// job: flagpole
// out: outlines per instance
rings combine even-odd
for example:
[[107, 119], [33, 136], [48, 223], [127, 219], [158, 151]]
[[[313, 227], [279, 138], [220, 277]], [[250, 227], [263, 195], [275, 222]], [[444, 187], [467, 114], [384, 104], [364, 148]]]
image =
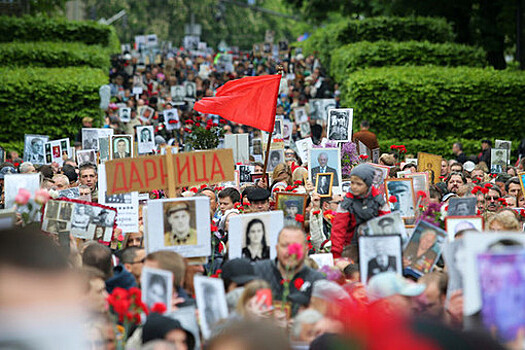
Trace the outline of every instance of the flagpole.
[[[263, 174], [266, 174], [267, 167], [268, 163], [268, 161], [271, 145], [272, 137], [272, 133], [270, 133], [268, 139], [265, 156], [264, 166], [263, 171], [264, 169]], [[277, 65], [276, 69], [278, 74], [279, 74], [282, 76], [284, 72], [284, 67], [281, 65]], [[274, 127], [275, 125], [275, 118], [274, 120]], [[277, 103], [277, 101], [274, 102]]]

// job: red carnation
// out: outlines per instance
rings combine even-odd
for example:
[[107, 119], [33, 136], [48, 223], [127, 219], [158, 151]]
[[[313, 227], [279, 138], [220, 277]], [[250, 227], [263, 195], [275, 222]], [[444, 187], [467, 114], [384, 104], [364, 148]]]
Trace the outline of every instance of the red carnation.
[[218, 246], [218, 250], [220, 254], [221, 253], [224, 251], [224, 247], [221, 241]]
[[198, 122], [196, 123], [195, 124], [196, 127], [200, 127], [202, 125]]
[[281, 190], [281, 188], [277, 187], [273, 189], [273, 192], [280, 192]]
[[424, 191], [418, 191], [417, 194], [418, 197], [426, 198], [427, 195], [426, 194]]
[[295, 219], [298, 222], [302, 222], [300, 223], [304, 222], [304, 216], [301, 214], [296, 214]]
[[489, 189], [487, 188], [481, 188], [481, 191], [483, 194], [487, 194], [489, 191]]
[[488, 183], [487, 183], [483, 186], [486, 188], [491, 188], [494, 186], [492, 184]]
[[190, 191], [196, 193], [198, 192], [198, 189], [196, 187], [192, 187], [191, 189], [190, 187]]
[[321, 213], [321, 211], [320, 210], [316, 210], [312, 212], [313, 215], [317, 215]]
[[193, 124], [194, 123], [193, 120], [189, 119], [188, 119], [184, 122], [187, 124]]
[[217, 127], [219, 125], [217, 123], [213, 123], [212, 125], [213, 127]]
[[302, 185], [302, 180], [296, 180], [295, 182], [294, 180], [294, 185]]
[[154, 304], [153, 305], [151, 308], [151, 312], [155, 312], [161, 314], [165, 313], [167, 310], [167, 308], [165, 304], [160, 302], [158, 302]]
[[393, 195], [392, 194], [389, 198], [389, 202], [391, 203], [395, 203], [399, 200], [396, 199], [398, 198]]
[[300, 289], [303, 285], [304, 284], [304, 280], [301, 278], [299, 277], [295, 279], [293, 283], [294, 283], [294, 286], [297, 290], [301, 290]]
[[295, 188], [290, 185], [288, 185], [285, 189], [285, 191], [290, 191], [294, 189]]
[[218, 227], [212, 224], [211, 226], [210, 224], [211, 232], [216, 232], [218, 231]]
[[363, 160], [364, 160], [368, 159], [368, 155], [360, 155], [359, 158]]
[[194, 119], [198, 121], [200, 121], [202, 118], [199, 116], [195, 116]]

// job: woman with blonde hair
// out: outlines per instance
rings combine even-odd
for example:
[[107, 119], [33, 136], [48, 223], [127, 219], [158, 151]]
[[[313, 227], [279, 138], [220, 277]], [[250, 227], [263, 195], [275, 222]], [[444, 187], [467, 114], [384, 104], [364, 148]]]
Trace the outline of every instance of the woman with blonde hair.
[[512, 210], [505, 209], [501, 211], [492, 215], [488, 218], [487, 225], [489, 231], [520, 231], [520, 227], [519, 222], [516, 216]]
[[266, 303], [267, 301], [258, 298], [257, 293], [260, 290], [266, 289], [270, 289], [270, 285], [266, 281], [262, 280], [253, 280], [244, 286], [244, 290], [239, 299], [237, 305], [236, 310], [238, 315], [243, 318], [258, 318], [262, 317], [264, 312], [268, 311], [269, 309]]
[[284, 163], [279, 163], [274, 169], [272, 176], [271, 194], [273, 195], [275, 188], [279, 188], [280, 191], [284, 191], [287, 186], [291, 185], [292, 174], [289, 166]]

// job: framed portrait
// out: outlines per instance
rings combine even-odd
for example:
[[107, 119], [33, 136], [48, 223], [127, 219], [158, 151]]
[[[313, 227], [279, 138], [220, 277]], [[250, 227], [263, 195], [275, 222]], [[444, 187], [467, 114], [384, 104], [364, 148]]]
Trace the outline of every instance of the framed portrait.
[[71, 152], [69, 138], [62, 139], [45, 142], [44, 147], [46, 165], [55, 162], [61, 166], [63, 165], [65, 159], [74, 157]]
[[59, 198], [64, 197], [64, 198], [75, 199], [79, 198], [80, 194], [80, 192], [78, 186], [77, 187], [73, 187], [58, 191], [59, 193]]
[[380, 150], [379, 148], [376, 148], [372, 149], [372, 161], [374, 164], [378, 164], [380, 156]]
[[50, 200], [45, 204], [41, 228], [45, 232], [55, 234], [66, 233], [82, 239], [110, 242], [113, 234], [113, 229], [116, 224], [116, 209], [98, 204], [74, 199], [61, 198], [57, 200]]
[[82, 128], [82, 146], [83, 150], [89, 150], [91, 149], [97, 151], [100, 149], [99, 140], [101, 138], [106, 138], [113, 135], [114, 130], [111, 128]]
[[368, 233], [370, 235], [388, 235], [397, 234], [401, 236], [404, 243], [409, 237], [406, 230], [404, 222], [399, 212], [393, 212], [388, 214], [377, 217], [367, 221]]
[[333, 173], [333, 187], [338, 189], [337, 193], [340, 193], [341, 175], [341, 163], [340, 148], [311, 148], [309, 152], [309, 157], [308, 161], [309, 167], [309, 180], [313, 182], [314, 186], [316, 186], [317, 173]]
[[182, 85], [177, 85], [175, 86], [171, 86], [170, 91], [171, 96], [172, 98], [172, 102], [176, 105], [181, 105], [185, 104], [184, 100], [186, 93], [185, 87]]
[[284, 213], [279, 210], [269, 212], [246, 214], [231, 217], [229, 224], [230, 229], [229, 234], [229, 259], [240, 258], [245, 258], [251, 261], [255, 261], [267, 259], [274, 259], [276, 256], [276, 248], [278, 234], [284, 226]]
[[431, 272], [434, 266], [441, 254], [444, 244], [447, 240], [447, 233], [443, 230], [425, 221], [421, 220], [418, 223], [408, 243], [403, 252], [403, 266], [408, 274], [412, 274], [418, 276]]
[[294, 126], [293, 122], [292, 122], [288, 120], [283, 120], [283, 139], [285, 143], [289, 144], [290, 142], [293, 130], [293, 126]]
[[177, 108], [172, 108], [163, 111], [163, 115], [166, 128], [166, 130], [170, 131], [178, 129], [180, 129], [181, 126]]
[[199, 313], [199, 322], [203, 336], [206, 339], [210, 338], [213, 328], [219, 321], [228, 317], [228, 310], [223, 281], [218, 278], [214, 278], [195, 275], [194, 278], [194, 286], [196, 298], [196, 301]]
[[505, 252], [494, 252], [490, 251], [478, 255], [477, 260], [479, 267], [479, 279], [482, 304], [481, 313], [483, 324], [487, 331], [492, 331], [496, 328], [498, 336], [503, 342], [513, 342], [519, 339], [518, 333], [522, 330], [525, 324], [525, 283], [525, 251], [509, 250]]
[[495, 174], [502, 173], [500, 172], [505, 172], [507, 167], [508, 161], [508, 150], [501, 148], [502, 149], [495, 148], [491, 148], [491, 164], [490, 173]]
[[477, 203], [477, 197], [454, 197], [449, 200], [447, 216], [472, 216], [476, 215], [477, 209], [476, 205]]
[[[41, 175], [40, 173], [21, 174], [13, 173], [4, 175], [4, 209], [12, 209], [15, 205], [15, 198], [22, 187], [27, 190], [31, 193], [31, 197], [33, 198], [36, 191], [40, 189]], [[30, 202], [33, 206], [32, 214], [33, 213], [38, 210], [34, 199], [30, 199]], [[17, 208], [17, 212], [28, 212], [29, 210], [27, 206]]]
[[284, 117], [281, 115], [277, 116], [276, 116], [275, 120], [274, 129], [272, 133], [272, 139], [283, 139], [284, 127], [283, 123], [284, 121]]
[[409, 173], [403, 175], [404, 178], [409, 178], [413, 179], [413, 185], [414, 193], [416, 193], [416, 195], [419, 191], [423, 191], [429, 198], [429, 180], [428, 173], [424, 172], [414, 172], [416, 173], [409, 172]]
[[276, 166], [281, 163], [284, 163], [285, 158], [284, 155], [284, 149], [274, 149], [269, 151], [269, 158], [267, 166], [267, 171], [268, 173], [272, 173]]
[[335, 99], [311, 99], [309, 102], [310, 111], [311, 119], [316, 120], [326, 121], [328, 116], [328, 110], [336, 108], [336, 103]]
[[343, 195], [351, 191], [351, 181], [343, 181], [341, 187]]
[[495, 140], [495, 147], [493, 148], [499, 149], [503, 149], [507, 150], [507, 161], [508, 161], [507, 165], [510, 165], [511, 151], [511, 147], [512, 143], [511, 141], [503, 140]]
[[148, 106], [142, 106], [139, 110], [139, 119], [144, 122], [147, 122], [151, 120], [151, 119], [155, 114], [155, 110], [152, 108]]
[[148, 237], [148, 253], [160, 250], [172, 250], [186, 257], [199, 257], [211, 255], [210, 236], [209, 197], [193, 197], [191, 198], [181, 198], [154, 200], [148, 201], [147, 219]]
[[330, 253], [320, 253], [318, 254], [312, 254], [308, 256], [310, 258], [314, 260], [320, 268], [324, 266], [334, 267], [334, 262], [333, 255]]
[[[45, 164], [44, 144], [49, 141], [49, 136], [45, 135], [25, 134], [24, 137], [24, 162], [30, 162], [36, 165], [41, 165]], [[3, 162], [5, 159], [5, 151], [2, 160]]]
[[376, 236], [361, 236], [358, 238], [359, 254], [359, 261], [361, 282], [365, 284], [374, 276], [383, 272], [394, 272], [401, 275], [403, 270], [402, 265], [402, 241], [400, 235], [378, 235]]
[[317, 194], [321, 197], [332, 197], [332, 187], [334, 178], [334, 174], [332, 173], [317, 173], [316, 177], [315, 186], [315, 190]]
[[173, 291], [173, 274], [171, 271], [147, 267], [143, 267], [141, 277], [142, 301], [150, 308], [157, 303], [161, 303], [165, 305], [167, 309], [167, 313], [171, 311]]
[[390, 168], [390, 167], [384, 165], [374, 164], [370, 164], [374, 169], [375, 175], [374, 173], [374, 178], [372, 184], [375, 188], [382, 189], [384, 184], [385, 179], [387, 179], [389, 174]]
[[296, 221], [296, 215], [299, 214], [305, 216], [306, 203], [307, 195], [305, 194], [286, 192], [277, 192], [276, 197], [276, 208], [283, 211], [284, 215], [284, 226], [289, 226], [304, 227], [304, 222], [300, 222]]
[[[467, 232], [462, 240], [457, 240], [457, 242], [464, 241], [463, 248], [458, 257], [461, 259], [459, 263], [460, 269], [459, 269], [463, 279], [463, 293], [464, 299], [463, 310], [464, 316], [471, 316], [481, 311], [484, 306], [484, 301], [482, 297], [480, 281], [480, 265], [477, 258], [479, 254], [488, 253], [501, 252], [504, 250], [513, 250], [522, 252], [525, 247], [525, 235], [514, 232], [485, 232], [480, 233], [474, 232]], [[496, 273], [504, 273], [495, 267], [492, 270]], [[506, 288], [509, 292], [515, 289]]]
[[310, 148], [312, 148], [313, 144], [312, 138], [308, 137], [307, 138], [295, 141], [296, 149], [297, 147], [297, 152], [299, 156], [303, 162], [304, 163], [308, 161], [308, 157]]
[[196, 96], [196, 82], [186, 81], [184, 82], [185, 96], [186, 98], [190, 98], [194, 99]]
[[131, 108], [127, 107], [120, 107], [118, 111], [118, 114], [120, 121], [125, 123], [130, 122], [131, 118]]
[[133, 135], [111, 135], [110, 138], [110, 159], [120, 159], [133, 157]]
[[298, 124], [304, 123], [308, 123], [308, 115], [307, 115], [305, 107], [294, 107], [293, 110], [295, 119], [295, 123]]
[[457, 234], [463, 232], [467, 230], [472, 231], [483, 232], [484, 228], [484, 220], [482, 216], [457, 216], [453, 217], [447, 216], [445, 219], [445, 225], [447, 233], [448, 233], [449, 241], [454, 241]]
[[99, 150], [99, 162], [102, 163], [110, 159], [109, 154], [110, 156], [109, 147], [109, 137], [98, 138]]
[[311, 134], [311, 130], [310, 123], [308, 122], [304, 123], [300, 123], [299, 126], [300, 136], [303, 138], [309, 138]]
[[398, 200], [394, 203], [389, 202], [391, 211], [398, 211], [402, 218], [411, 218], [415, 216], [415, 196], [413, 186], [413, 179], [409, 178], [410, 179], [385, 179], [385, 184], [387, 202], [390, 196], [394, 196]]
[[440, 176], [441, 174], [441, 169], [442, 157], [440, 156], [422, 152], [418, 152], [418, 157], [417, 164], [418, 168], [418, 172], [427, 172], [429, 175], [429, 183], [432, 184], [439, 182], [441, 182]]
[[353, 109], [350, 108], [346, 109], [332, 109], [328, 110], [328, 121], [327, 125], [328, 127], [327, 131], [328, 139], [332, 141], [341, 142], [347, 142], [351, 140], [352, 134]]
[[137, 130], [137, 147], [139, 155], [145, 155], [150, 153], [155, 152], [156, 148], [154, 136], [154, 128], [151, 124], [147, 126], [138, 126], [136, 130]]
[[525, 172], [520, 172], [522, 173], [518, 173], [519, 180], [520, 180], [522, 194], [523, 192], [525, 195]]
[[228, 148], [233, 150], [233, 158], [235, 163], [242, 163], [244, 164], [249, 163], [249, 155], [250, 157], [249, 150], [250, 150], [249, 145], [249, 136], [246, 132], [245, 134], [235, 134], [225, 135], [224, 140], [224, 148]]
[[97, 164], [97, 162], [96, 151], [92, 149], [87, 149], [89, 150], [78, 150], [76, 151], [76, 155], [77, 163], [79, 166], [85, 163]]
[[239, 179], [240, 185], [244, 184], [245, 183], [251, 183], [252, 181], [251, 174], [255, 172], [255, 166], [247, 165], [236, 165], [236, 170], [240, 171], [239, 172]]

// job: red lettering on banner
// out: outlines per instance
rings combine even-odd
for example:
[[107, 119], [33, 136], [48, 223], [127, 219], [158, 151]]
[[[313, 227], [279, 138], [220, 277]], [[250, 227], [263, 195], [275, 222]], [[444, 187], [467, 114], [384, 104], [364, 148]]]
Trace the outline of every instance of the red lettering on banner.
[[200, 154], [202, 155], [198, 155], [201, 157], [203, 165], [203, 178], [199, 178], [197, 166], [197, 162], [196, 157], [195, 155], [192, 156], [193, 160], [193, 167], [195, 179], [196, 182], [208, 182], [209, 180], [206, 175], [206, 158], [204, 154]]
[[144, 185], [136, 167], [136, 166], [135, 162], [131, 162], [131, 168], [130, 181], [129, 186], [130, 184], [130, 188], [133, 188], [133, 183], [137, 182], [138, 183], [139, 183], [141, 188], [145, 187], [144, 186]]
[[221, 179], [225, 179], [225, 175], [223, 170], [219, 159], [215, 153], [213, 154], [212, 169], [212, 170], [210, 178], [212, 180], [214, 179], [214, 175], [216, 174], [220, 174], [221, 175]]
[[162, 181], [162, 183], [163, 187], [166, 183], [166, 177], [168, 176], [166, 172], [165, 173], [164, 164], [164, 157], [161, 157], [159, 161], [161, 177]]
[[176, 157], [177, 169], [177, 174], [178, 178], [177, 183], [182, 183], [181, 179], [184, 172], [185, 171], [187, 171], [187, 181], [190, 182], [191, 180], [191, 175], [190, 166], [189, 157], [185, 157], [185, 163], [181, 170], [180, 165], [180, 158], [182, 157], [178, 156], [180, 157]]
[[[150, 181], [156, 179], [157, 177], [157, 169], [156, 165], [154, 161], [150, 159], [143, 161], [144, 172], [145, 176], [146, 188], [149, 188]], [[152, 166], [153, 167], [149, 167], [153, 170], [153, 174], [150, 178], [148, 170], [148, 164], [151, 164]], [[161, 170], [162, 168], [162, 162], [161, 164]]]
[[[126, 187], [127, 181], [124, 165], [122, 162], [117, 162], [115, 165], [115, 169], [112, 184], [113, 184], [112, 188], [112, 192], [114, 193], [118, 191], [124, 190], [124, 192], [129, 192], [129, 190], [127, 186]], [[121, 174], [120, 174], [123, 181], [124, 187], [116, 187], [118, 176], [119, 170]]]

